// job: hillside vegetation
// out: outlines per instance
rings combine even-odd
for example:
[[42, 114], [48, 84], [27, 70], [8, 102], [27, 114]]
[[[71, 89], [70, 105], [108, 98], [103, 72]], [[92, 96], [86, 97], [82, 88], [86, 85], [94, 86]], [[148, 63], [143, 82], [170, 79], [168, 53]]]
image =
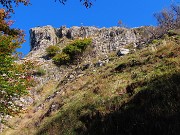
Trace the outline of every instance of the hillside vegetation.
[[[101, 135], [105, 134], [110, 135], [115, 134], [128, 135], [132, 134], [137, 135], [150, 135], [155, 134], [172, 135], [176, 135], [180, 134], [180, 82], [180, 30], [174, 30], [163, 36], [159, 39], [155, 40], [148, 44], [142, 49], [132, 49], [132, 53], [119, 57], [114, 54], [110, 56], [110, 61], [106, 64], [100, 67], [91, 67], [82, 69], [83, 75], [78, 77], [72, 81], [68, 81], [66, 77], [62, 82], [50, 82], [44, 86], [40, 93], [42, 95], [42, 99], [39, 100], [32, 106], [19, 118], [14, 119], [10, 124], [18, 126], [14, 129], [8, 129], [2, 134], [9, 135], [17, 134], [20, 135], [30, 134], [43, 135], [68, 135], [79, 134]], [[61, 91], [49, 101], [47, 97], [53, 91]], [[43, 104], [43, 107], [37, 111], [36, 108]], [[78, 66], [82, 66], [83, 62], [78, 65]], [[43, 98], [45, 94], [47, 98]]]

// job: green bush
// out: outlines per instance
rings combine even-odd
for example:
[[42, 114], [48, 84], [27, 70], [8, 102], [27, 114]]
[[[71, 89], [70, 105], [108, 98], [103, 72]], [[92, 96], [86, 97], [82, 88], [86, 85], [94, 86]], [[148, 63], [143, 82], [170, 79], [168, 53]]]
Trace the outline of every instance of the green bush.
[[92, 40], [93, 39], [84, 39], [82, 40], [78, 39], [74, 41], [66, 46], [62, 51], [62, 53], [58, 53], [59, 49], [59, 47], [55, 46], [49, 46], [46, 50], [48, 54], [49, 55], [53, 57], [52, 59], [54, 63], [58, 65], [65, 64], [72, 62], [77, 56], [80, 56], [87, 47], [87, 46], [91, 44]]
[[63, 49], [63, 52], [70, 55], [71, 59], [72, 59], [77, 55], [81, 54], [87, 47], [89, 45], [92, 43], [92, 39], [84, 39], [82, 40], [78, 39], [68, 45]]
[[61, 52], [63, 53], [56, 54], [53, 58], [54, 63], [58, 65], [65, 64], [67, 64], [70, 60], [70, 56], [68, 54]]
[[74, 58], [74, 56], [80, 54], [82, 50], [76, 46], [74, 46], [70, 44], [71, 45], [66, 46], [63, 50], [63, 53], [67, 54], [72, 58]]
[[72, 44], [73, 46], [77, 46], [79, 49], [84, 50], [88, 47], [87, 46], [91, 44], [92, 43], [92, 39], [85, 38], [87, 39], [79, 40], [79, 39], [74, 41]]
[[60, 50], [60, 48], [56, 45], [52, 45], [47, 48], [46, 49], [47, 55], [51, 57], [55, 56]]

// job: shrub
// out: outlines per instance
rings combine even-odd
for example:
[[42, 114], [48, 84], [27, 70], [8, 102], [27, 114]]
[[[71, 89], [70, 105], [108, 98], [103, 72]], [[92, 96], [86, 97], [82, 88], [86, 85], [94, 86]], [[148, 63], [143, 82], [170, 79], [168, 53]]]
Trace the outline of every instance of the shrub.
[[47, 48], [46, 49], [47, 55], [51, 57], [55, 56], [60, 50], [60, 48], [56, 45], [52, 45]]
[[49, 55], [54, 58], [51, 59], [55, 62], [54, 63], [58, 65], [65, 64], [72, 62], [73, 62], [74, 59], [78, 56], [80, 56], [87, 47], [87, 46], [91, 44], [92, 40], [93, 39], [84, 39], [82, 40], [78, 39], [74, 41], [66, 46], [62, 51], [62, 53], [58, 53], [59, 49], [59, 47], [55, 46], [49, 46], [46, 50], [48, 54]]
[[90, 39], [86, 39], [88, 38], [81, 40], [75, 40], [72, 44], [73, 46], [77, 46], [79, 49], [84, 50], [88, 47], [87, 46], [91, 44], [92, 42], [92, 40]]
[[76, 46], [74, 46], [70, 44], [71, 45], [66, 46], [63, 50], [64, 53], [67, 54], [72, 58], [74, 58], [74, 56], [80, 54], [82, 50]]
[[63, 53], [56, 54], [53, 58], [54, 63], [58, 65], [64, 64], [68, 64], [66, 63], [70, 62], [70, 56], [68, 54], [61, 52]]
[[78, 39], [76, 40], [65, 47], [63, 50], [64, 53], [69, 54], [69, 55], [71, 58], [72, 59], [76, 58], [74, 57], [82, 53], [87, 47], [89, 45], [93, 42], [92, 41], [91, 39], [84, 39], [82, 40]]

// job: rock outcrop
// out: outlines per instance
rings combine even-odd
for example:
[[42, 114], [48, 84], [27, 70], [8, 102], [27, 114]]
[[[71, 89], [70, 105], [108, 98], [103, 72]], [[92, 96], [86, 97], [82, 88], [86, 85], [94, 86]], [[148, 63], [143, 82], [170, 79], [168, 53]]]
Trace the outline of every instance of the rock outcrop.
[[[37, 50], [38, 54], [42, 54], [46, 50], [44, 49], [50, 45], [53, 45], [58, 44], [61, 39], [65, 38], [69, 39], [86, 38], [92, 38], [93, 40], [93, 45], [94, 49], [98, 55], [105, 54], [109, 53], [113, 51], [117, 51], [124, 46], [133, 43], [131, 44], [137, 45], [135, 44], [139, 43], [143, 36], [142, 33], [138, 33], [136, 29], [130, 29], [118, 27], [104, 28], [91, 27], [85, 26], [79, 27], [75, 26], [70, 28], [66, 28], [65, 26], [61, 26], [60, 28], [52, 28], [54, 27], [47, 25], [49, 26], [31, 28], [30, 33], [30, 39], [31, 51], [35, 52]], [[144, 27], [140, 28], [142, 32], [144, 29]]]
[[57, 42], [57, 38], [55, 30], [53, 27], [48, 25], [48, 26], [41, 27], [37, 27], [30, 29], [30, 39], [31, 51], [34, 50], [36, 50], [40, 48], [41, 46], [41, 48], [45, 48], [50, 45], [56, 44]]
[[[46, 59], [46, 48], [51, 45], [55, 45], [57, 44], [60, 46], [64, 47], [68, 42], [73, 40], [75, 39], [92, 38], [92, 53], [87, 55], [83, 58], [84, 62], [83, 64], [86, 65], [98, 67], [108, 63], [109, 59], [108, 56], [111, 52], [115, 52], [118, 56], [121, 56], [126, 54], [129, 53], [129, 50], [123, 48], [127, 45], [135, 46], [139, 44], [141, 44], [142, 39], [146, 34], [146, 37], [150, 35], [150, 33], [144, 33], [147, 32], [145, 27], [135, 28], [131, 29], [118, 27], [104, 28], [100, 28], [88, 26], [84, 26], [80, 27], [75, 26], [70, 28], [66, 28], [65, 26], [61, 26], [60, 28], [53, 28], [53, 27], [49, 25], [47, 26], [41, 27], [37, 27], [30, 29], [30, 42], [31, 50], [29, 54], [23, 59], [26, 60], [32, 60], [40, 64], [42, 69], [46, 70], [46, 75], [42, 77], [35, 77], [38, 79], [39, 83], [40, 86], [47, 82], [51, 80], [61, 81], [62, 78], [66, 77], [68, 78], [69, 71], [74, 69], [73, 65], [69, 65], [68, 68], [64, 69], [65, 68], [55, 66], [52, 62], [52, 60], [50, 60]], [[92, 62], [93, 57], [97, 58], [97, 61]], [[84, 69], [83, 67], [80, 68]]]

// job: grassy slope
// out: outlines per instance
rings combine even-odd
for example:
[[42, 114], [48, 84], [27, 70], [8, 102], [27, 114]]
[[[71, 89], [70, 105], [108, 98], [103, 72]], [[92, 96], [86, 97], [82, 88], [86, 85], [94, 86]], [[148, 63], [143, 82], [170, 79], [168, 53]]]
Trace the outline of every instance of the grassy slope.
[[[148, 47], [135, 53], [119, 58], [114, 57], [109, 64], [102, 68], [100, 68], [93, 72], [92, 69], [87, 70], [84, 79], [80, 79], [68, 84], [67, 87], [71, 87], [71, 91], [67, 92], [63, 98], [64, 105], [62, 107], [53, 117], [46, 119], [37, 132], [38, 135], [50, 134], [54, 135], [59, 134], [109, 134], [164, 134], [180, 134], [180, 78], [180, 51], [179, 36], [177, 36], [165, 37], [165, 40], [159, 40], [156, 44], [157, 47]], [[72, 89], [72, 85], [83, 85]]]
[[[27, 114], [25, 117], [27, 122], [23, 122], [15, 131], [9, 132], [9, 134], [21, 134], [54, 135], [69, 134], [67, 135], [80, 134], [86, 134], [98, 135], [105, 134], [109, 135], [114, 134], [127, 134], [125, 135], [134, 134], [154, 134], [173, 135], [180, 134], [180, 85], [180, 35], [174, 35], [169, 37], [165, 35], [164, 39], [158, 40], [148, 47], [131, 54], [121, 57], [112, 56], [110, 62], [103, 67], [95, 68], [90, 68], [84, 71], [84, 75], [63, 85], [60, 83], [56, 89], [65, 89], [65, 92], [53, 99], [53, 101], [47, 102], [44, 110], [35, 113], [30, 111], [29, 122], [27, 119]], [[54, 102], [61, 104], [61, 108], [57, 111], [50, 114], [49, 116], [42, 119], [42, 117], [49, 108], [49, 105]]]

